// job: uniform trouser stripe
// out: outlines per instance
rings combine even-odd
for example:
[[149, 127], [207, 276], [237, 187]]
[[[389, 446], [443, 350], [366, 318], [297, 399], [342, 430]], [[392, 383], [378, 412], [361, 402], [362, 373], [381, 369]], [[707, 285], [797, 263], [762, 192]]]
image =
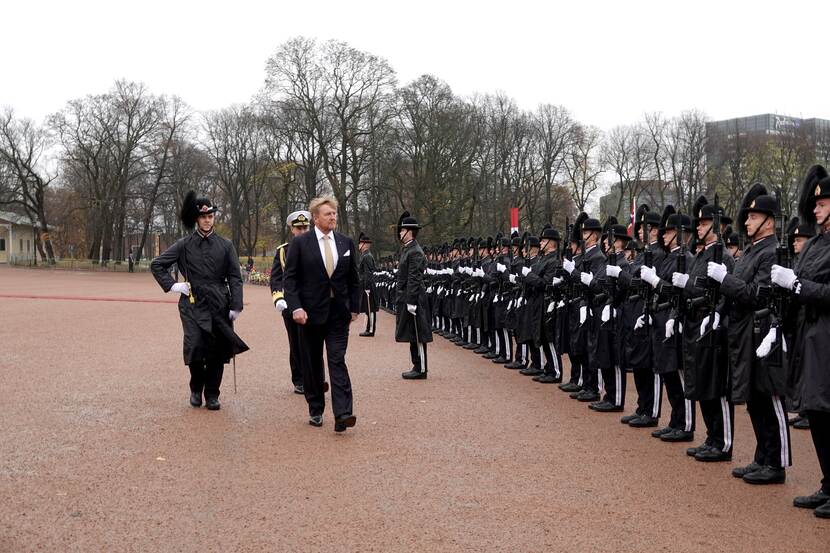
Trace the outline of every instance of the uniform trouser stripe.
[[522, 358], [522, 364], [527, 365], [528, 363], [528, 348], [527, 344], [521, 344]]
[[722, 414], [724, 445], [722, 450], [725, 454], [732, 450], [732, 419], [730, 406], [726, 397], [722, 396], [720, 399]]
[[601, 369], [597, 369], [596, 371], [598, 375], [598, 388], [600, 396], [604, 396], [605, 392], [605, 385], [604, 380]]
[[495, 353], [498, 357], [501, 351], [501, 346], [500, 341], [498, 338], [498, 334], [497, 334], [493, 337], [495, 337], [494, 342], [495, 342], [494, 347], [495, 345]]
[[579, 372], [578, 383], [577, 383], [581, 388], [583, 385], [584, 381], [584, 377], [583, 373], [585, 366], [583, 362], [577, 361], [578, 363]]
[[418, 349], [420, 360], [420, 372], [427, 373], [427, 361], [426, 346], [424, 343], [418, 342]]
[[554, 376], [558, 379], [562, 377], [560, 362], [560, 358], [556, 351], [554, 343], [549, 342], [548, 346], [551, 353], [554, 370]]
[[615, 382], [616, 386], [615, 395], [615, 406], [622, 406], [622, 387], [621, 370], [619, 366], [615, 366], [615, 375], [616, 379]]
[[791, 464], [791, 456], [789, 438], [789, 431], [788, 422], [780, 396], [772, 396], [773, 405], [778, 424], [779, 436], [781, 447], [780, 446], [781, 456], [781, 467], [789, 467]]
[[502, 329], [504, 339], [506, 358], [510, 360], [512, 357], [512, 344], [510, 339], [509, 334], [507, 329]]
[[660, 374], [654, 374], [654, 395], [652, 413], [652, 418], [659, 418], [660, 414], [660, 410], [662, 399], [662, 383]]

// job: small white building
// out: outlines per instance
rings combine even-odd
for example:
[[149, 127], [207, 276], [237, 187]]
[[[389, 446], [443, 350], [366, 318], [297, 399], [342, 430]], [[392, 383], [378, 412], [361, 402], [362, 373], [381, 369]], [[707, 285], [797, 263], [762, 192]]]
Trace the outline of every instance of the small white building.
[[37, 229], [31, 223], [27, 217], [4, 211], [0, 211], [0, 263], [27, 263], [36, 258], [36, 245], [35, 240]]

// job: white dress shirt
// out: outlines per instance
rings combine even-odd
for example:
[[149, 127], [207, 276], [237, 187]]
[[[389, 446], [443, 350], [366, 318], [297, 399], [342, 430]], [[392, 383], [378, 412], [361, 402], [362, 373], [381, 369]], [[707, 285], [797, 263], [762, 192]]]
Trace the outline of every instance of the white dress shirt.
[[[338, 261], [338, 255], [337, 246], [335, 241], [333, 232], [328, 232], [329, 240], [329, 244], [333, 260], [333, 270], [336, 269]], [[320, 250], [321, 255], [324, 265], [326, 257], [325, 252], [325, 247], [324, 236], [326, 236], [316, 225], [314, 228]]]

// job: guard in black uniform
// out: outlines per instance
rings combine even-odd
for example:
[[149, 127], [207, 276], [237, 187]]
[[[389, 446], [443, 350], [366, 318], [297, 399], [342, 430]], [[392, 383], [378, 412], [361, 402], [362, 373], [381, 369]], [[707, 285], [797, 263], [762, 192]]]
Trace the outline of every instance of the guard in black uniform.
[[[185, 228], [192, 229], [198, 225], [195, 232], [181, 239], [152, 261], [151, 272], [165, 293], [180, 293], [178, 307], [184, 334], [183, 346], [184, 362], [190, 369], [190, 404], [195, 407], [201, 406], [203, 394], [207, 410], [220, 410], [219, 396], [224, 366], [236, 355], [250, 349], [233, 331], [233, 323], [239, 316], [243, 308], [243, 287], [238, 256], [231, 242], [214, 233], [214, 220], [216, 209], [207, 198], [196, 198], [195, 192], [189, 191], [183, 202], [181, 218]], [[176, 282], [168, 271], [174, 263], [185, 278], [185, 282]]]
[[665, 256], [665, 251], [659, 241], [660, 214], [650, 210], [648, 205], [641, 205], [638, 209], [634, 226], [635, 234], [644, 245], [643, 250], [638, 253], [629, 271], [620, 271], [618, 279], [620, 288], [628, 293], [628, 301], [622, 305], [621, 325], [625, 343], [622, 349], [623, 366], [632, 371], [637, 392], [637, 407], [633, 413], [622, 417], [621, 422], [635, 428], [645, 428], [657, 426], [661, 412], [662, 386], [662, 376], [654, 371], [653, 347], [651, 337], [653, 301], [653, 289], [649, 283], [642, 281], [639, 277], [641, 266], [655, 267], [660, 266]]
[[[287, 304], [284, 298], [283, 285], [283, 277], [290, 241], [281, 245], [277, 248], [272, 266], [270, 280], [270, 286], [272, 294], [272, 300], [277, 311], [282, 315], [288, 338], [289, 346], [289, 358], [292, 382], [295, 394], [304, 394], [302, 374], [302, 351], [299, 339], [299, 330], [290, 313], [286, 311]], [[308, 211], [301, 210], [293, 212], [289, 215], [286, 222], [290, 229], [293, 237], [298, 236], [308, 231], [311, 217]]]
[[[700, 446], [689, 448], [686, 453], [700, 462], [731, 461], [734, 429], [734, 405], [731, 401], [726, 334], [721, 324], [724, 302], [717, 292], [718, 284], [707, 277], [708, 263], [712, 261], [725, 264], [729, 273], [734, 267], [732, 256], [725, 252], [720, 237], [724, 227], [732, 221], [717, 206], [708, 203], [706, 197], [700, 197], [695, 206], [696, 217], [695, 224], [698, 242], [703, 248], [695, 257], [687, 273], [675, 272], [672, 277], [673, 285], [681, 290], [689, 306], [685, 318], [683, 331], [685, 363], [684, 378], [686, 398], [698, 402], [707, 433], [706, 439]], [[718, 229], [713, 228], [715, 224], [721, 225]]]
[[770, 273], [773, 284], [788, 291], [795, 308], [795, 316], [788, 319], [792, 340], [788, 382], [799, 403], [799, 407], [807, 417], [822, 476], [820, 489], [812, 495], [794, 498], [794, 506], [812, 509], [817, 517], [830, 519], [830, 374], [827, 363], [830, 352], [830, 179], [822, 166], [814, 166], [808, 173], [803, 186], [799, 206], [801, 224], [814, 228], [818, 224], [819, 233], [805, 244], [794, 270], [774, 265]]
[[756, 448], [753, 462], [746, 466], [734, 469], [732, 475], [752, 484], [768, 484], [783, 483], [786, 478], [785, 468], [791, 464], [789, 427], [783, 401], [786, 388], [785, 370], [776, 356], [761, 360], [756, 354], [760, 337], [767, 335], [770, 328], [769, 321], [757, 318], [755, 313], [765, 307], [765, 301], [759, 293], [760, 288], [770, 286], [770, 271], [776, 260], [778, 240], [775, 234], [775, 218], [779, 208], [777, 199], [767, 193], [766, 187], [757, 183], [746, 193], [737, 221], [749, 241], [736, 263], [733, 274], [728, 274], [728, 267], [722, 263], [708, 262], [707, 275], [721, 283], [720, 289], [728, 301], [728, 333], [733, 402], [746, 403], [756, 438]]
[[643, 266], [640, 271], [641, 278], [652, 286], [658, 299], [658, 306], [654, 311], [652, 330], [652, 340], [654, 371], [662, 377], [671, 409], [670, 421], [668, 425], [652, 433], [653, 437], [669, 442], [685, 442], [694, 440], [695, 421], [695, 404], [684, 396], [684, 369], [682, 331], [685, 317], [684, 310], [685, 304], [679, 291], [673, 286], [672, 277], [675, 272], [686, 272], [694, 258], [686, 247], [691, 229], [691, 218], [675, 212], [673, 206], [666, 206], [661, 221], [660, 233], [666, 254], [660, 266], [651, 267]]
[[361, 287], [363, 291], [361, 298], [361, 311], [367, 315], [366, 329], [358, 335], [362, 337], [374, 337], [376, 329], [378, 307], [377, 296], [375, 288], [375, 277], [376, 265], [374, 257], [370, 250], [372, 243], [372, 239], [361, 232], [359, 237], [358, 248], [361, 254], [361, 259], [358, 269], [360, 277]]
[[415, 239], [421, 227], [415, 218], [405, 211], [399, 219], [397, 227], [399, 239], [403, 246], [396, 277], [396, 342], [409, 342], [412, 365], [412, 370], [402, 373], [403, 379], [426, 379], [428, 371], [427, 354], [427, 343], [432, 341], [429, 306], [424, 283], [424, 275], [427, 263], [423, 250]]

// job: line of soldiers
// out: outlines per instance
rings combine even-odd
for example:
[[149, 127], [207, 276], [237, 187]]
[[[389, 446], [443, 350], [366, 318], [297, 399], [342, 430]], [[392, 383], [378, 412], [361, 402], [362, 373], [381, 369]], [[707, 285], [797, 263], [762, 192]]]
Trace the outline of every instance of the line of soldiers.
[[[626, 406], [626, 372], [633, 373], [637, 404], [620, 422], [635, 428], [656, 428], [651, 435], [665, 442], [694, 442], [698, 409], [705, 427], [705, 439], [685, 452], [699, 462], [727, 462], [733, 459], [735, 404], [746, 404], [757, 445], [752, 463], [732, 470], [732, 476], [757, 485], [783, 483], [792, 460], [787, 410], [800, 413], [799, 426], [810, 428], [824, 477], [820, 491], [794, 499], [795, 506], [814, 509], [816, 516], [830, 518], [830, 373], [822, 362], [830, 345], [830, 231], [830, 179], [819, 165], [809, 172], [802, 187], [799, 217], [789, 220], [781, 210], [779, 197], [758, 183], [747, 192], [734, 225], [717, 202], [700, 197], [689, 215], [668, 206], [660, 213], [641, 205], [632, 224], [634, 236], [613, 217], [603, 223], [583, 213], [565, 229], [565, 236], [547, 224], [540, 234], [482, 239], [457, 239], [451, 244], [425, 248], [428, 262], [425, 283], [434, 332], [459, 345], [542, 383], [557, 383], [564, 392], [598, 412], [623, 412]], [[395, 261], [385, 260], [374, 274], [373, 284], [380, 306], [394, 311]], [[661, 428], [663, 389], [670, 407]], [[570, 359], [570, 375], [563, 375], [562, 355]]]

